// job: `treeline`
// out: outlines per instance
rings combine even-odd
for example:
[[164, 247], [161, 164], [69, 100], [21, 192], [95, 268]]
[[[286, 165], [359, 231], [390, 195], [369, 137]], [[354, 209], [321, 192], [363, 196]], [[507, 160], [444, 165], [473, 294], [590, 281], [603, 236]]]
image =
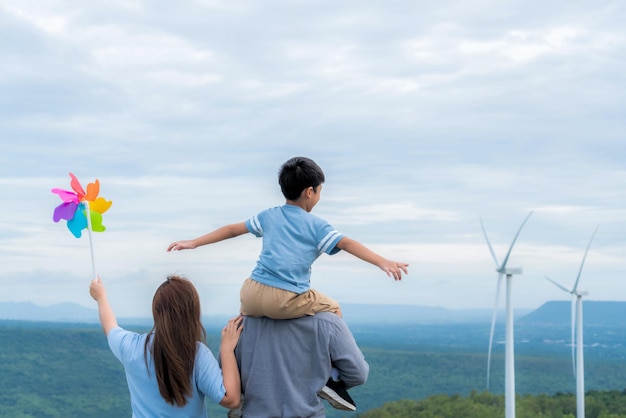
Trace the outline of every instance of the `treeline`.
[[[381, 407], [356, 415], [360, 418], [412, 418], [416, 417], [425, 418], [502, 418], [505, 406], [504, 395], [496, 395], [485, 391], [481, 392], [473, 391], [469, 396], [465, 397], [457, 395], [436, 395], [420, 401], [404, 400], [387, 403]], [[516, 418], [576, 418], [576, 399], [574, 394], [566, 394], [558, 393], [551, 396], [547, 395], [518, 395], [516, 399]], [[626, 418], [626, 390], [622, 391], [589, 391], [585, 397], [585, 418]]]

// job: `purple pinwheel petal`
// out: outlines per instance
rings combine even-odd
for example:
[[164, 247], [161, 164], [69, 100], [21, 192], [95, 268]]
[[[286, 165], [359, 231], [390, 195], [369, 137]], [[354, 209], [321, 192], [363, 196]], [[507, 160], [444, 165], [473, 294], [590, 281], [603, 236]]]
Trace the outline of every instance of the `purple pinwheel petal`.
[[64, 202], [57, 206], [54, 211], [53, 216], [54, 222], [59, 222], [59, 220], [64, 219], [69, 221], [74, 218], [78, 204], [74, 202]]

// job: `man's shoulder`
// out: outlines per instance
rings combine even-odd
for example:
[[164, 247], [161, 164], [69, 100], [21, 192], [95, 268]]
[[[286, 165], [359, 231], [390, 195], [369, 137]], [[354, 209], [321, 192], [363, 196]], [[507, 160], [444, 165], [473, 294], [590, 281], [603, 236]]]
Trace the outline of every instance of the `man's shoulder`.
[[257, 325], [264, 326], [273, 326], [282, 328], [301, 327], [313, 326], [317, 324], [327, 324], [331, 325], [336, 324], [340, 324], [344, 321], [334, 313], [330, 312], [319, 312], [319, 313], [298, 318], [290, 319], [273, 319], [266, 317], [245, 317], [245, 322], [251, 326]]
[[341, 317], [334, 313], [330, 312], [321, 312], [312, 316], [313, 321], [316, 321], [318, 328], [326, 328], [333, 331], [336, 335], [340, 335], [345, 334], [350, 332], [346, 324]]
[[315, 321], [319, 321], [335, 323], [342, 322], [342, 319], [336, 314], [332, 312], [320, 312], [310, 317]]

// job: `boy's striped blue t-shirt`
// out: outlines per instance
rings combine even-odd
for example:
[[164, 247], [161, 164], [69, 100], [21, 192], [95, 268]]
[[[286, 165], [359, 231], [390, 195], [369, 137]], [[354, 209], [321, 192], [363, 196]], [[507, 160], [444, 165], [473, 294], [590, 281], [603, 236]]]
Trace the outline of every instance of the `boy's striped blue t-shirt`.
[[299, 207], [294, 205], [285, 205], [267, 209], [248, 219], [245, 223], [248, 230], [256, 236], [263, 238], [262, 250], [256, 265], [251, 274], [252, 279], [268, 286], [275, 287], [294, 292], [301, 293], [310, 289], [311, 266], [318, 257], [324, 253], [331, 255], [341, 250], [335, 246], [344, 235], [335, 230], [329, 223]]

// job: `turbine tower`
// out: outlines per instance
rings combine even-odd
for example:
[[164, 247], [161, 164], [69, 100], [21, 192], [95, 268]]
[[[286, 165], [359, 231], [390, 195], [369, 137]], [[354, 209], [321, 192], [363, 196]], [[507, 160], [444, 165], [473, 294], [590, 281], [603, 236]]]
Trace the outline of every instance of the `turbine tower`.
[[572, 364], [576, 382], [577, 418], [585, 418], [585, 398], [584, 379], [583, 328], [582, 297], [589, 293], [577, 290], [582, 270], [590, 247], [599, 226], [596, 226], [589, 241], [582, 260], [573, 288], [569, 289], [546, 276], [545, 278], [561, 289], [572, 295], [571, 315]]
[[523, 221], [514, 238], [502, 263], [499, 262], [497, 257], [489, 240], [481, 217], [481, 226], [491, 254], [495, 262], [498, 275], [494, 308], [492, 319], [489, 343], [487, 373], [487, 389], [489, 386], [491, 355], [501, 284], [503, 276], [506, 276], [506, 311], [505, 366], [505, 418], [515, 418], [515, 379], [514, 356], [514, 338], [513, 309], [511, 297], [512, 277], [515, 274], [522, 274], [522, 268], [507, 268], [507, 263], [514, 245], [521, 231], [533, 212], [532, 210]]

